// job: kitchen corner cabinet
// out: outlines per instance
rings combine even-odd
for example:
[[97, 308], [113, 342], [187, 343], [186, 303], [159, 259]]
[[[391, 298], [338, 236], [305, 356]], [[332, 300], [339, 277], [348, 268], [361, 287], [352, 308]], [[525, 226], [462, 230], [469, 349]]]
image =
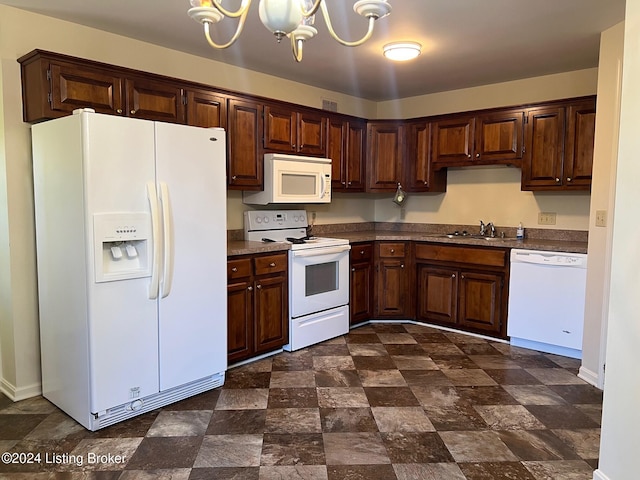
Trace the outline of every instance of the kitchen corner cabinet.
[[413, 312], [411, 301], [412, 297], [411, 292], [412, 285], [411, 266], [411, 242], [376, 242], [375, 256], [374, 258], [376, 267], [375, 276], [374, 318], [413, 318]]
[[79, 108], [93, 108], [96, 112], [117, 115], [179, 123], [186, 123], [184, 99], [184, 88], [176, 81], [153, 76], [149, 74], [137, 75], [132, 71], [90, 61], [43, 51], [36, 50], [18, 60], [21, 64], [23, 96], [23, 117], [25, 122], [34, 122], [64, 116]]
[[228, 290], [227, 300], [228, 314], [227, 324], [228, 354], [228, 364], [234, 363], [281, 348], [288, 342], [288, 311], [287, 252], [275, 254], [235, 257], [229, 259], [227, 264]]
[[300, 154], [325, 157], [327, 152], [326, 143], [326, 134], [328, 117], [315, 112], [295, 111], [285, 106], [273, 105], [264, 105], [264, 151], [274, 151], [292, 154]]
[[456, 166], [465, 166], [506, 164], [520, 166], [523, 153], [523, 139], [524, 109], [510, 109], [508, 110], [492, 110], [472, 115], [447, 116], [433, 122], [432, 157], [433, 164], [437, 168]]
[[327, 157], [332, 160], [332, 192], [362, 192], [365, 188], [365, 174], [366, 122], [362, 120], [347, 120], [339, 116], [329, 117], [327, 132]]
[[367, 192], [374, 192], [395, 191], [399, 183], [403, 182], [403, 158], [404, 122], [385, 121], [381, 122], [370, 122], [367, 126]]
[[372, 242], [356, 243], [352, 244], [350, 252], [350, 325], [354, 325], [371, 319], [373, 315], [374, 272], [373, 268], [374, 246]]
[[415, 247], [416, 289], [416, 320], [442, 325], [463, 330], [502, 338], [506, 338], [506, 318], [508, 271], [508, 249], [458, 246], [428, 243], [418, 243]]
[[404, 168], [405, 172], [405, 178], [403, 185], [407, 191], [416, 192], [445, 192], [447, 173], [446, 168], [435, 172], [431, 160], [431, 122], [420, 121], [418, 122], [410, 122], [406, 124], [406, 151]]
[[229, 189], [252, 190], [261, 190], [263, 186], [263, 177], [264, 173], [262, 144], [263, 120], [263, 105], [256, 101], [234, 98], [229, 98], [227, 106], [227, 181]]
[[595, 124], [595, 96], [531, 109], [527, 113], [525, 131], [525, 152], [522, 169], [522, 190], [589, 190], [591, 185]]

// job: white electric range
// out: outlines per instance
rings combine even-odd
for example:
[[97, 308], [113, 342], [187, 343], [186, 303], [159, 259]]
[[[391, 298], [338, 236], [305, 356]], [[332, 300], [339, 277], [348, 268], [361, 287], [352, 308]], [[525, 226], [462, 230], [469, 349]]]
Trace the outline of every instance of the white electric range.
[[293, 351], [347, 333], [349, 329], [349, 251], [351, 247], [346, 239], [322, 237], [311, 237], [307, 236], [308, 221], [307, 212], [303, 210], [257, 210], [244, 212], [245, 241], [284, 242], [290, 243], [289, 258], [289, 342], [283, 349]]

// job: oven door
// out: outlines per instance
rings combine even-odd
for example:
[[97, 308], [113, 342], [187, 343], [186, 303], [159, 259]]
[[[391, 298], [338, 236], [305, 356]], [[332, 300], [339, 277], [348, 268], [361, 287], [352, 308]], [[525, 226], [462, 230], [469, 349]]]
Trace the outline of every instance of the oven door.
[[349, 251], [351, 247], [347, 245], [322, 247], [290, 251], [289, 293], [290, 297], [290, 316], [294, 318], [349, 304]]

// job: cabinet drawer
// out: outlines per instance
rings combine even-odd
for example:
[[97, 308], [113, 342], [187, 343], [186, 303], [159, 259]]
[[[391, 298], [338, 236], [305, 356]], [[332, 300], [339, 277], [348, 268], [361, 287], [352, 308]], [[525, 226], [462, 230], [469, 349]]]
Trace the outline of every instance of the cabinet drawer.
[[227, 275], [228, 279], [235, 279], [240, 278], [247, 277], [251, 276], [252, 272], [251, 261], [249, 258], [240, 259], [228, 260], [227, 265]]
[[350, 253], [350, 258], [351, 262], [368, 261], [372, 259], [373, 255], [373, 244], [353, 244]]
[[379, 253], [380, 257], [396, 257], [396, 258], [405, 256], [405, 248], [406, 248], [404, 243], [385, 243], [379, 243]]
[[506, 249], [494, 248], [489, 249], [469, 247], [436, 245], [430, 244], [416, 244], [415, 256], [416, 260], [423, 260], [453, 263], [459, 263], [495, 267], [506, 268], [508, 256]]
[[287, 253], [283, 254], [279, 254], [260, 257], [256, 257], [254, 260], [255, 262], [255, 274], [260, 275], [279, 272], [285, 272], [287, 269]]

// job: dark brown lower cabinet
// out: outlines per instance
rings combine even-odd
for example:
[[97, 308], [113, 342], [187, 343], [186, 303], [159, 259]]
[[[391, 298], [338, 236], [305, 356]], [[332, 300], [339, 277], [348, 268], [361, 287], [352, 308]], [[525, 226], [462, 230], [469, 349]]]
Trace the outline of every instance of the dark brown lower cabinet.
[[411, 242], [388, 242], [376, 242], [375, 257], [375, 285], [374, 314], [375, 318], [386, 318], [407, 319], [413, 317], [413, 312], [411, 300], [413, 297], [411, 293], [412, 286], [411, 265]]
[[359, 243], [353, 244], [350, 253], [350, 320], [351, 325], [357, 324], [368, 320], [372, 318], [373, 306], [374, 279], [373, 260], [373, 243], [369, 242], [367, 243]]
[[288, 343], [288, 308], [287, 253], [272, 254], [229, 258], [227, 266], [228, 286], [227, 308], [228, 312], [227, 336], [228, 342], [228, 363], [235, 363], [271, 351], [276, 350]]
[[508, 249], [417, 243], [415, 251], [416, 273], [416, 320], [502, 338], [506, 338], [506, 311], [508, 276]]

